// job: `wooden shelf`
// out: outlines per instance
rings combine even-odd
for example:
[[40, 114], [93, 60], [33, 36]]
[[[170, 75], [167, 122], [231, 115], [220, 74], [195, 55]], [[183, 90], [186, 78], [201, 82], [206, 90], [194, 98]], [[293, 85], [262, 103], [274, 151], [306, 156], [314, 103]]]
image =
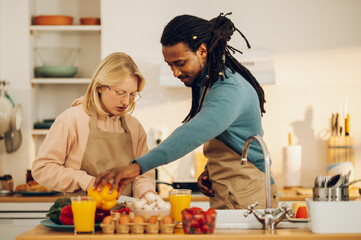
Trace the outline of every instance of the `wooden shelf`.
[[31, 132], [32, 136], [46, 136], [48, 134], [49, 130], [47, 129], [32, 129]]
[[31, 84], [89, 84], [91, 80], [91, 78], [33, 78], [30, 80]]
[[99, 25], [32, 25], [29, 27], [30, 31], [101, 31], [101, 26]]

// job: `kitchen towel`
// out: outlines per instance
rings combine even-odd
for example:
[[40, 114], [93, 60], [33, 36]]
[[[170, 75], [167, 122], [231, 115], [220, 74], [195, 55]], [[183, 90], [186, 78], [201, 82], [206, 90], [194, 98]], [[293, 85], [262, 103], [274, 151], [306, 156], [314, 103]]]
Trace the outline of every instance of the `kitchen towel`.
[[283, 163], [284, 183], [284, 187], [300, 187], [301, 185], [301, 161], [302, 149], [300, 145], [291, 145], [293, 146], [284, 147], [283, 152]]

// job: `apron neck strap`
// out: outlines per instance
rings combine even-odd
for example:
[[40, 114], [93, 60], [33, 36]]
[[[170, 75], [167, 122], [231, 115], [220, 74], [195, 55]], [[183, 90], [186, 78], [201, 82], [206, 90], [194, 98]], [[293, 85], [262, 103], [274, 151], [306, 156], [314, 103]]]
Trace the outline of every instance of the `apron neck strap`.
[[122, 125], [125, 130], [126, 133], [130, 133], [130, 131], [127, 125], [125, 118], [125, 116], [124, 115], [120, 117], [120, 120]]
[[200, 111], [205, 97], [207, 94], [209, 90], [209, 87], [207, 86], [206, 85], [203, 89], [200, 101], [199, 106], [197, 110], [197, 113]]
[[[90, 117], [90, 121], [89, 125], [90, 129], [95, 130], [96, 132], [97, 128], [97, 115], [91, 115]], [[125, 116], [121, 116], [119, 120], [121, 121], [121, 125], [124, 129], [126, 133], [130, 133], [130, 131], [127, 125], [125, 118]]]

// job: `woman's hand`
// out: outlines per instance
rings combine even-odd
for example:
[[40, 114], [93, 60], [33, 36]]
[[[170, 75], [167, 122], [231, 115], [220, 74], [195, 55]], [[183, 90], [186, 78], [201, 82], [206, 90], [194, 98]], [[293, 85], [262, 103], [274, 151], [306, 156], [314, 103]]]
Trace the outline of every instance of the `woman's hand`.
[[109, 170], [98, 175], [95, 181], [93, 189], [94, 189], [99, 185], [98, 191], [102, 190], [106, 183], [110, 182], [112, 183], [112, 187], [110, 189], [110, 194], [115, 189], [117, 189], [120, 196], [125, 186], [130, 183], [134, 181], [136, 177], [140, 174], [140, 166], [136, 163], [134, 163], [130, 165], [125, 167], [119, 167], [113, 168]]
[[198, 185], [200, 189], [200, 191], [204, 194], [209, 197], [214, 197], [215, 194], [213, 190], [211, 189], [212, 185], [212, 184], [209, 179], [209, 174], [207, 169], [205, 169], [203, 173], [198, 177]]

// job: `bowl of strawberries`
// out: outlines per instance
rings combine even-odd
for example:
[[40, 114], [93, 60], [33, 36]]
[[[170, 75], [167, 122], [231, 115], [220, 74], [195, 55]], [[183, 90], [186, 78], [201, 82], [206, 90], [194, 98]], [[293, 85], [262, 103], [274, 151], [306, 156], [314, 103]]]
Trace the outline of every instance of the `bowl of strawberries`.
[[193, 207], [188, 209], [184, 209], [182, 212], [182, 220], [183, 230], [185, 234], [210, 234], [214, 232], [217, 212], [212, 208], [210, 208], [206, 211], [205, 211], [201, 208], [197, 207]]

